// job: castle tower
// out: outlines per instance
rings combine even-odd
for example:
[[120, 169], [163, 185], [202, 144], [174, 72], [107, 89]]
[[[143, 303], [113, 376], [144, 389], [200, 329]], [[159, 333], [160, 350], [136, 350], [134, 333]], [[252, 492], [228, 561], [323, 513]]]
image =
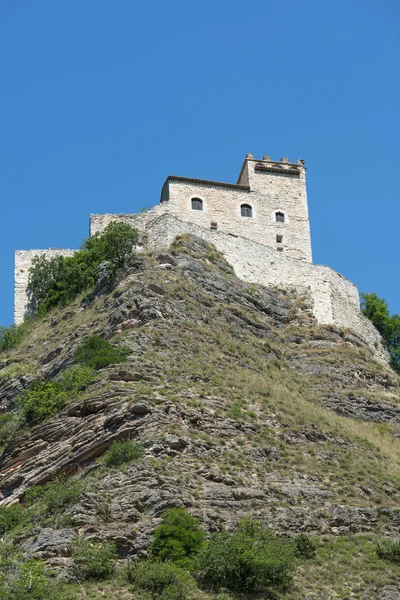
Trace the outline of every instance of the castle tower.
[[173, 176], [168, 177], [163, 187], [161, 198], [161, 208], [166, 212], [178, 218], [206, 228], [244, 237], [275, 249], [279, 253], [287, 257], [312, 263], [311, 242], [309, 224], [304, 161], [300, 160], [296, 163], [290, 163], [287, 158], [272, 162], [269, 156], [264, 156], [262, 160], [257, 160], [249, 153], [245, 158], [237, 183], [235, 184]]

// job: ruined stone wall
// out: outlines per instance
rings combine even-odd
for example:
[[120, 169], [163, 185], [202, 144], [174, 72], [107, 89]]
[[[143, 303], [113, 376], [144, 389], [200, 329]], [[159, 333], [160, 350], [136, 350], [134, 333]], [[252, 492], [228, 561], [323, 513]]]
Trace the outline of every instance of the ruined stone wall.
[[367, 343], [378, 359], [387, 362], [388, 358], [379, 333], [368, 319], [360, 313], [358, 290], [354, 284], [329, 267], [292, 259], [277, 252], [271, 248], [244, 237], [218, 231], [211, 231], [168, 215], [164, 215], [149, 223], [147, 229], [147, 243], [149, 248], [167, 247], [178, 235], [189, 233], [196, 235], [215, 245], [233, 267], [237, 276], [245, 281], [267, 285], [296, 287], [300, 292], [305, 289], [310, 290], [314, 303], [313, 312], [319, 324], [332, 324], [353, 330]]
[[36, 256], [46, 255], [48, 259], [57, 256], [72, 256], [76, 250], [64, 249], [48, 249], [46, 250], [21, 250], [15, 252], [14, 281], [14, 323], [18, 325], [23, 322], [27, 310], [28, 298], [26, 291], [29, 274], [29, 269], [32, 263], [32, 259]]

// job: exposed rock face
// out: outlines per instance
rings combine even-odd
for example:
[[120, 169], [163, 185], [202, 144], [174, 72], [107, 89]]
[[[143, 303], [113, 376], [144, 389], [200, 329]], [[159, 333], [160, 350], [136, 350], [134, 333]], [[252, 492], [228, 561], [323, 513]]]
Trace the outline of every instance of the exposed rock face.
[[[291, 290], [269, 289], [242, 282], [216, 251], [199, 239], [186, 237], [172, 246], [172, 253], [131, 259], [114, 283], [102, 280], [81, 306], [60, 311], [55, 320], [50, 315], [23, 348], [14, 352], [7, 363], [27, 360], [35, 365], [35, 372], [52, 378], [72, 362], [73, 351], [84, 337], [94, 332], [112, 340], [117, 335], [131, 349], [127, 362], [104, 369], [78, 402], [72, 402], [54, 418], [15, 435], [4, 450], [0, 464], [1, 501], [7, 505], [23, 500], [26, 489], [64, 475], [80, 477], [87, 483], [79, 503], [65, 510], [71, 525], [58, 529], [38, 526], [33, 536], [22, 536], [22, 550], [28, 555], [41, 557], [62, 568], [67, 567], [72, 540], [78, 535], [100, 540], [115, 539], [121, 559], [129, 555], [145, 555], [153, 531], [165, 509], [181, 505], [200, 518], [208, 533], [234, 525], [240, 515], [252, 513], [280, 533], [338, 536], [357, 534], [396, 536], [400, 526], [399, 489], [387, 446], [378, 447], [380, 436], [397, 444], [400, 418], [398, 377], [389, 369], [375, 362], [370, 351], [357, 336], [333, 327], [317, 327], [312, 316], [311, 301], [307, 294], [300, 298]], [[133, 439], [143, 445], [143, 458], [121, 469], [107, 469], [98, 461], [114, 440]], [[13, 408], [16, 394], [32, 380], [34, 373], [0, 382], [2, 410]], [[382, 597], [395, 598], [389, 586]], [[41, 335], [40, 345], [34, 335]]]

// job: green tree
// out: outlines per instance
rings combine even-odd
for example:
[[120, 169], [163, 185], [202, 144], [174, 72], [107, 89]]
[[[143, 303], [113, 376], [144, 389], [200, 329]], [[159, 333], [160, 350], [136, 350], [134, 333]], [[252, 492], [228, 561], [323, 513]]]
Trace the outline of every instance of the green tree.
[[161, 523], [155, 531], [153, 541], [150, 547], [150, 554], [152, 557], [162, 561], [172, 561], [185, 568], [190, 568], [194, 557], [200, 550], [204, 543], [205, 533], [200, 527], [198, 520], [189, 515], [183, 508], [171, 508], [164, 512]]
[[203, 583], [214, 589], [226, 588], [234, 592], [245, 593], [267, 593], [288, 588], [291, 581], [291, 576], [295, 566], [294, 545], [291, 540], [277, 536], [259, 522], [250, 518], [240, 520], [235, 532], [231, 533], [224, 531], [213, 535], [210, 540], [201, 551], [196, 562]]
[[29, 310], [35, 314], [44, 314], [51, 308], [58, 305], [65, 305], [72, 301], [77, 295], [94, 285], [99, 272], [100, 263], [108, 262], [111, 274], [121, 267], [125, 259], [133, 250], [138, 241], [138, 232], [126, 223], [111, 222], [101, 233], [97, 233], [83, 242], [80, 250], [70, 257], [58, 256], [48, 259], [45, 255], [34, 257], [30, 270], [27, 289], [29, 300]]
[[120, 346], [113, 346], [109, 341], [104, 339], [99, 336], [94, 334], [85, 338], [75, 351], [73, 355], [74, 362], [96, 370], [107, 366], [111, 364], [116, 364], [125, 361], [129, 352], [129, 348]]
[[385, 341], [390, 354], [393, 367], [400, 371], [400, 317], [397, 313], [390, 315], [387, 303], [384, 299], [379, 297], [376, 293], [369, 293], [361, 292], [361, 309], [364, 315], [369, 318], [381, 334]]

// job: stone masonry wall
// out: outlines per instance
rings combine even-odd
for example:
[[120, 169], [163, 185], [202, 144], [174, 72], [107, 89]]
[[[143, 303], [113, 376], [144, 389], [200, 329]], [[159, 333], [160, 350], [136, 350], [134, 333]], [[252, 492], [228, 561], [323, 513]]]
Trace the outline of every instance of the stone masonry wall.
[[21, 250], [15, 252], [14, 283], [14, 323], [17, 325], [23, 322], [26, 313], [28, 301], [28, 298], [26, 290], [28, 282], [29, 273], [29, 269], [32, 263], [32, 259], [36, 256], [46, 255], [49, 258], [62, 255], [63, 256], [72, 256], [76, 250], [64, 249], [48, 249], [46, 250]]
[[[250, 190], [233, 185], [175, 178], [168, 178], [162, 190], [162, 202], [150, 210], [139, 214], [90, 215], [90, 235], [103, 230], [111, 220], [124, 221], [143, 232], [146, 226], [152, 219], [166, 213], [210, 230], [211, 223], [216, 223], [218, 231], [240, 235], [259, 243], [270, 247], [288, 257], [312, 263], [311, 244], [306, 190], [305, 171], [303, 164], [275, 163], [266, 160], [258, 161], [246, 158], [240, 176], [241, 184], [250, 185]], [[252, 217], [241, 217], [241, 204], [249, 204], [252, 208]], [[200, 198], [203, 202], [203, 210], [192, 210], [191, 205], [192, 198]], [[278, 210], [285, 215], [285, 223], [276, 222], [275, 214]], [[259, 169], [260, 165], [265, 169], [280, 168], [280, 172]], [[296, 169], [295, 174], [289, 174], [292, 169]], [[281, 236], [282, 240], [278, 242], [276, 236]]]
[[147, 244], [149, 248], [157, 248], [168, 247], [177, 235], [188, 233], [196, 235], [214, 245], [234, 268], [236, 275], [245, 281], [265, 285], [292, 286], [300, 290], [306, 289], [310, 291], [314, 301], [314, 314], [319, 324], [332, 324], [353, 330], [367, 343], [377, 358], [384, 362], [388, 362], [388, 356], [379, 333], [369, 320], [360, 313], [358, 290], [354, 284], [329, 267], [292, 259], [277, 252], [274, 248], [270, 248], [247, 238], [217, 231], [212, 231], [169, 215], [162, 215], [149, 223], [147, 229]]
[[[291, 258], [312, 262], [310, 234], [305, 184], [305, 180], [295, 176], [288, 176], [263, 172], [254, 175], [250, 190], [226, 188], [204, 184], [173, 180], [169, 182], [169, 200], [162, 205], [168, 205], [168, 213], [182, 220], [192, 222], [209, 230], [212, 222], [216, 223], [218, 231], [237, 234], [275, 249], [282, 248], [282, 253]], [[203, 211], [191, 209], [191, 200], [197, 196], [203, 201]], [[252, 208], [252, 217], [241, 217], [241, 204], [249, 204]], [[285, 213], [285, 223], [277, 223], [275, 217], [277, 211]], [[277, 235], [282, 235], [282, 241], [277, 243]], [[250, 168], [254, 168], [252, 162]]]

